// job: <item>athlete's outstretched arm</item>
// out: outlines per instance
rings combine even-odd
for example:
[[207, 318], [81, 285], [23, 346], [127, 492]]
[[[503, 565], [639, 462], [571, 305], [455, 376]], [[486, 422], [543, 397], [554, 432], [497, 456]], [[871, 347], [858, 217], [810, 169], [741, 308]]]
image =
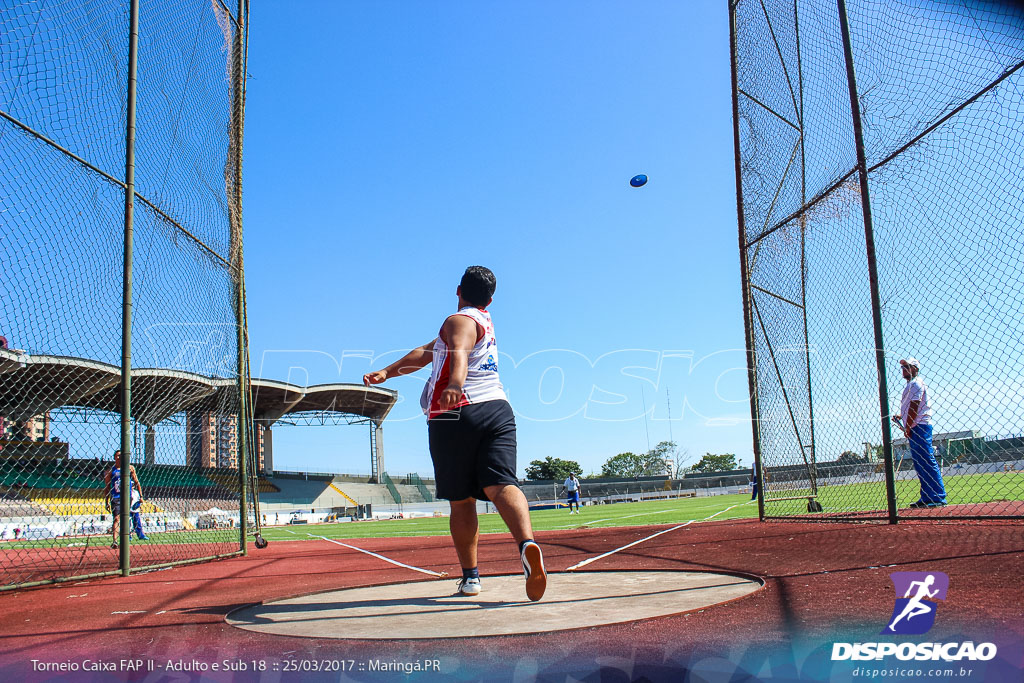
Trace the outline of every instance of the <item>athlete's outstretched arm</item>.
[[436, 339], [413, 349], [400, 359], [381, 370], [371, 372], [364, 375], [363, 380], [364, 385], [368, 386], [382, 383], [391, 377], [396, 377], [412, 373], [428, 365], [432, 360], [432, 351]]
[[479, 327], [475, 320], [464, 315], [453, 315], [448, 318], [442, 327], [441, 336], [448, 347], [450, 360], [448, 385], [442, 392], [440, 398], [440, 407], [442, 411], [452, 410], [462, 398], [464, 385], [468, 372], [468, 356], [478, 340], [480, 332]]

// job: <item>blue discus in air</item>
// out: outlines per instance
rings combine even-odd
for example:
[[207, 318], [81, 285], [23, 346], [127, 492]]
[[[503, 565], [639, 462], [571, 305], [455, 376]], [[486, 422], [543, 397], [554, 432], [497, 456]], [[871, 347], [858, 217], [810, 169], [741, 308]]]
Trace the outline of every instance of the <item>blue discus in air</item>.
[[631, 187], [638, 188], [643, 186], [648, 182], [648, 177], [642, 173], [631, 178], [630, 183]]

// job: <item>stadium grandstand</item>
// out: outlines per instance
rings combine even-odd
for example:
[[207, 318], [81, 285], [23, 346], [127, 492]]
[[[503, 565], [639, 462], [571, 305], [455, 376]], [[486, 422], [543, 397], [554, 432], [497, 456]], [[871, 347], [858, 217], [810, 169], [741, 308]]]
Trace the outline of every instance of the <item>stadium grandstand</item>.
[[[106, 480], [116, 442], [104, 447], [82, 425], [115, 423], [121, 374], [118, 366], [81, 358], [32, 354], [0, 346], [0, 372], [5, 380], [0, 386], [0, 538], [12, 538], [14, 529], [34, 528], [38, 538], [109, 531]], [[255, 490], [271, 510], [299, 506], [334, 511], [374, 504], [401, 504], [384, 484], [382, 441], [382, 423], [396, 401], [395, 391], [340, 383], [304, 387], [287, 383], [254, 378], [251, 382], [257, 472]], [[238, 525], [241, 482], [238, 465], [237, 418], [217, 414], [209, 407], [218, 405], [218, 394], [236, 391], [236, 382], [177, 370], [134, 368], [132, 415], [140, 447], [133, 450], [133, 461], [145, 498], [141, 511], [147, 530], [194, 529], [204, 517], [215, 516], [225, 525]], [[273, 425], [287, 415], [292, 423], [305, 417], [311, 424], [326, 424], [329, 418], [371, 426], [371, 477], [345, 483], [348, 493], [330, 480], [298, 490], [297, 480], [282, 474], [284, 490], [273, 482]], [[414, 487], [404, 487], [405, 500], [414, 503], [427, 499]], [[80, 457], [84, 453], [104, 453], [102, 457]], [[174, 463], [166, 462], [168, 453], [174, 454]], [[336, 500], [320, 496], [328, 490]], [[67, 441], [52, 435], [57, 430]]]
[[[682, 478], [659, 476], [628, 478], [603, 478], [581, 479], [581, 503], [585, 505], [607, 504], [671, 498], [750, 493], [750, 469], [724, 472], [702, 473], [688, 473]], [[561, 481], [538, 480], [523, 482], [522, 487], [533, 508], [560, 504], [564, 497]]]
[[267, 481], [276, 488], [276, 492], [260, 495], [261, 512], [266, 516], [268, 524], [284, 523], [294, 516], [310, 521], [319, 521], [328, 516], [348, 516], [356, 518], [367, 518], [376, 516], [389, 517], [402, 513], [447, 511], [447, 502], [435, 500], [433, 481], [420, 478], [418, 474], [411, 474], [397, 481], [386, 475], [392, 485], [373, 482], [370, 477], [354, 475], [321, 473], [277, 472]]
[[[41, 462], [22, 458], [0, 460], [0, 530], [6, 530], [5, 538], [13, 538], [12, 530], [30, 525], [49, 530], [46, 537], [105, 532], [110, 528], [104, 477], [111, 463], [94, 460], [56, 460]], [[353, 518], [390, 517], [404, 513], [430, 514], [447, 507], [433, 498], [434, 481], [411, 474], [393, 483], [398, 499], [389, 486], [371, 481], [370, 477], [354, 475], [276, 472], [256, 480], [264, 524], [286, 524], [298, 518], [309, 523], [348, 516]], [[135, 466], [145, 497], [141, 512], [147, 530], [165, 531], [196, 528], [203, 517], [215, 516], [225, 525], [238, 524], [238, 471], [221, 468], [194, 469], [184, 466], [141, 463]]]
[[[382, 423], [395, 402], [394, 392], [345, 383], [304, 387], [274, 380], [252, 379], [253, 411], [259, 469], [256, 485], [264, 523], [316, 522], [328, 518], [357, 518], [446, 512], [446, 504], [435, 500], [432, 484], [415, 474], [393, 479], [383, 468]], [[5, 387], [35, 388], [29, 391], [0, 390], [0, 537], [13, 528], [35, 527], [41, 538], [88, 532], [105, 533], [109, 521], [104, 480], [110, 461], [72, 456], [75, 445], [52, 435], [69, 409], [101, 414], [114, 403], [121, 375], [118, 367], [84, 359], [29, 354], [0, 348], [0, 371], [20, 382], [4, 382]], [[168, 530], [195, 528], [212, 515], [224, 524], [238, 524], [240, 483], [234, 442], [216, 432], [237, 430], [232, 418], [220, 423], [202, 410], [218, 392], [232, 390], [232, 382], [175, 370], [141, 369], [136, 371], [134, 414], [144, 434], [135, 465], [146, 499], [141, 510], [147, 529]], [[346, 423], [371, 425], [370, 476], [275, 471], [273, 467], [273, 427], [286, 416], [290, 424], [326, 424], [326, 416], [340, 416]], [[750, 469], [723, 472], [686, 474], [683, 478], [589, 479], [582, 481], [584, 505], [675, 497], [750, 492]], [[935, 435], [936, 456], [950, 475], [969, 464], [972, 471], [1024, 471], [1024, 438], [1019, 436], [985, 437], [975, 430]], [[875, 473], [881, 463], [867, 453], [852, 459], [851, 454], [837, 460], [767, 467], [764, 479], [794, 489], [855, 483]], [[184, 433], [185, 464], [157, 463], [156, 439]], [[533, 505], [560, 504], [560, 482], [524, 482], [524, 491]], [[894, 441], [898, 478], [913, 478], [911, 459], [899, 456], [907, 444]], [[185, 429], [158, 431], [155, 427], [171, 422]]]
[[[74, 409], [108, 413], [111, 407], [119, 404], [120, 367], [82, 358], [29, 354], [20, 350], [0, 347], [0, 371], [5, 380], [0, 386], [0, 435], [3, 439], [36, 441], [49, 438], [50, 412]], [[396, 392], [378, 387], [337, 383], [304, 387], [284, 382], [253, 378], [251, 384], [258, 455], [262, 472], [273, 471], [273, 425], [284, 416], [301, 417], [339, 415], [351, 424], [367, 423], [371, 425], [371, 471], [374, 478], [383, 470], [382, 423], [396, 402]], [[210, 378], [193, 373], [175, 370], [138, 368], [132, 371], [133, 419], [145, 427], [144, 463], [156, 463], [157, 425], [184, 413], [188, 434], [206, 436], [219, 426], [206, 406], [218, 404], [217, 394], [234, 392], [235, 380]], [[206, 466], [231, 463], [237, 468], [237, 454], [218, 459], [209, 440], [188, 437], [189, 459]], [[224, 428], [233, 432], [238, 429], [231, 420]], [[39, 434], [36, 422], [45, 423], [45, 433]]]

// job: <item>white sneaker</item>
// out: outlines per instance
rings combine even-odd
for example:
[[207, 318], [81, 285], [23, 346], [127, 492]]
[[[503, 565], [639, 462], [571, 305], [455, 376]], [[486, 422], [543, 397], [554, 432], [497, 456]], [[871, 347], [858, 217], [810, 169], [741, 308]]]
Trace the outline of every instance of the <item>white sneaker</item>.
[[522, 548], [521, 559], [526, 579], [526, 587], [527, 597], [532, 601], [537, 601], [542, 598], [546, 589], [546, 573], [540, 548], [534, 541], [529, 541]]
[[474, 596], [480, 594], [482, 588], [480, 578], [463, 578], [458, 581], [457, 593], [464, 595]]

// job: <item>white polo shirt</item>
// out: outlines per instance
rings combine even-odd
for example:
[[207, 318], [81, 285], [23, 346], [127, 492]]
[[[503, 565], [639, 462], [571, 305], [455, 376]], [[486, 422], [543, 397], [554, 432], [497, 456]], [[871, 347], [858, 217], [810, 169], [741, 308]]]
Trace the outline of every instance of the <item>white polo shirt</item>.
[[[931, 425], [931, 410], [928, 398], [927, 387], [919, 374], [914, 379], [907, 382], [902, 395], [900, 412], [903, 423], [907, 429], [920, 425]], [[910, 424], [908, 419], [910, 404], [914, 401], [920, 401], [916, 422]]]
[[576, 491], [578, 487], [579, 481], [571, 477], [564, 480], [564, 486], [569, 493]]

